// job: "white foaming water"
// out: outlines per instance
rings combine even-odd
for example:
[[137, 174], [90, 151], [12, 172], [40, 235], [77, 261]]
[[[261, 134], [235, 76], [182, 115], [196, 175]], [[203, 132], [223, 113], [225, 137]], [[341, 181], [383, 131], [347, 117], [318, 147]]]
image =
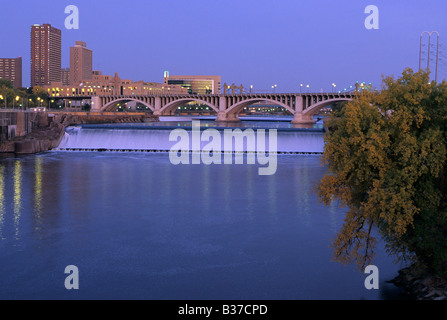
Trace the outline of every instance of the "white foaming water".
[[[125, 128], [127, 129], [115, 128], [93, 128], [71, 127], [66, 130], [65, 135], [56, 151], [125, 151], [130, 152], [135, 151], [144, 152], [163, 152], [168, 151], [177, 144], [179, 138], [175, 141], [170, 141], [170, 134], [175, 128], [171, 130], [151, 128], [139, 129]], [[277, 135], [277, 147], [276, 149], [278, 153], [322, 153], [324, 147], [323, 132], [313, 131], [286, 131], [278, 130]], [[247, 151], [251, 152], [256, 151], [256, 145], [251, 145], [244, 141], [243, 151]], [[218, 130], [221, 135], [221, 145], [223, 151], [234, 151], [234, 144], [232, 150], [226, 150], [224, 147], [224, 130]], [[268, 135], [269, 129], [266, 129], [265, 145], [267, 153], [270, 151], [268, 145], [269, 139]], [[190, 142], [190, 146], [194, 145], [192, 138], [193, 135], [191, 130], [186, 130], [189, 136]], [[209, 141], [202, 141], [200, 144], [202, 150], [209, 142]], [[204, 132], [205, 128], [201, 128], [200, 134]], [[248, 128], [240, 128], [243, 132]], [[255, 136], [258, 131], [254, 129]]]

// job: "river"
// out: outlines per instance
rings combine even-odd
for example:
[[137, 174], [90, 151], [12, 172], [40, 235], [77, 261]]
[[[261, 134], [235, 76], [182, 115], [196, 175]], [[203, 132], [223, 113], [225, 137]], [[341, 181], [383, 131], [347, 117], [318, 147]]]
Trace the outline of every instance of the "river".
[[[374, 264], [380, 269], [380, 290], [367, 290], [364, 285], [365, 275], [353, 266], [332, 262], [331, 242], [342, 225], [347, 209], [338, 207], [336, 203], [327, 207], [321, 205], [312, 189], [327, 170], [321, 166], [318, 154], [278, 154], [277, 169], [274, 175], [258, 175], [259, 165], [213, 165], [172, 165], [167, 152], [128, 152], [68, 151], [64, 150], [20, 157], [14, 156], [2, 157], [0, 163], [0, 299], [229, 299], [233, 300], [358, 299], [393, 299], [397, 297], [397, 288], [386, 282], [395, 277], [402, 266], [394, 264], [379, 241], [379, 249]], [[160, 130], [123, 127], [112, 126], [76, 128], [91, 136], [88, 140], [76, 138], [79, 143], [94, 143], [93, 148], [105, 149], [101, 135], [111, 130], [118, 132], [114, 143], [123, 144], [133, 134], [140, 138], [128, 140], [128, 146], [151, 132], [160, 134]], [[67, 290], [63, 284], [67, 275], [64, 271], [67, 265], [75, 265], [79, 271], [79, 290]], [[86, 149], [68, 138], [64, 143], [76, 149]]]

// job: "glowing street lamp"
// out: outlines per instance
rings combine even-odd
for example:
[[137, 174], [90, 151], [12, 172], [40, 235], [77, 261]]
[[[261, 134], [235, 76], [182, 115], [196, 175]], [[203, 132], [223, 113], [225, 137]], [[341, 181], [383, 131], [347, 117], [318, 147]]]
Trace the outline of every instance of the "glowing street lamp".
[[332, 83], [333, 91], [334, 93], [336, 90], [336, 84], [334, 83]]
[[17, 101], [18, 102], [20, 98], [19, 95], [18, 97], [17, 95], [13, 101], [13, 110], [15, 107], [15, 101]]
[[300, 84], [300, 93], [302, 93], [302, 90], [303, 84]]
[[310, 85], [305, 86], [307, 87], [308, 91], [309, 94], [310, 90]]
[[250, 93], [252, 93], [253, 87], [253, 85], [251, 85], [250, 88]]

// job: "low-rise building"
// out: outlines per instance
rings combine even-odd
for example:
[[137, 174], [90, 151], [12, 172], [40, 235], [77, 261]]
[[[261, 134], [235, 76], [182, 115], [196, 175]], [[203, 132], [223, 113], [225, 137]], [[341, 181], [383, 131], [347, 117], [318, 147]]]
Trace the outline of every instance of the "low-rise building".
[[187, 89], [190, 94], [221, 94], [221, 76], [205, 75], [172, 75], [166, 70], [164, 74], [164, 79], [163, 83], [166, 85], [177, 85], [183, 88]]
[[170, 85], [152, 82], [136, 81], [120, 78], [116, 72], [114, 76], [108, 75], [102, 75], [102, 72], [98, 71], [92, 71], [92, 80], [85, 80], [77, 86], [70, 85], [70, 86], [65, 85], [60, 82], [54, 82], [49, 86], [44, 86], [50, 97], [71, 97], [94, 96], [121, 95], [134, 95], [179, 94], [188, 94], [188, 90], [177, 85]]

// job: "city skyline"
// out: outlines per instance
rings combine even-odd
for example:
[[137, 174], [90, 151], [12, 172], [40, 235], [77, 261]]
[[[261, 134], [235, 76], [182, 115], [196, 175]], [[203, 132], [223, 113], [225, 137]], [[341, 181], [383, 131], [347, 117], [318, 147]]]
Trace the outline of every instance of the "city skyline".
[[[447, 54], [442, 45], [447, 23], [443, 17], [441, 7], [447, 7], [444, 2], [434, 0], [424, 3], [417, 1], [406, 1], [405, 13], [401, 12], [402, 5], [378, 1], [374, 3], [380, 10], [380, 30], [367, 30], [364, 26], [366, 1], [352, 1], [335, 3], [324, 1], [296, 3], [291, 1], [280, 1], [281, 5], [273, 6], [268, 1], [220, 2], [191, 1], [187, 4], [177, 1], [166, 3], [149, 3], [134, 1], [125, 6], [115, 1], [88, 3], [82, 0], [74, 3], [80, 10], [80, 30], [68, 30], [64, 28], [65, 13], [64, 9], [67, 4], [50, 0], [43, 7], [33, 2], [23, 8], [10, 3], [5, 4], [5, 12], [12, 12], [0, 21], [1, 28], [0, 36], [3, 40], [2, 57], [23, 56], [23, 86], [30, 86], [29, 27], [34, 24], [50, 23], [54, 27], [62, 30], [62, 68], [69, 67], [69, 48], [77, 41], [86, 42], [95, 53], [93, 69], [102, 71], [106, 74], [117, 72], [127, 79], [162, 82], [164, 70], [176, 74], [221, 74], [222, 82], [242, 84], [246, 87], [253, 85], [255, 90], [271, 90], [271, 85], [277, 85], [276, 92], [299, 92], [299, 84], [309, 85], [312, 92], [332, 91], [332, 83], [337, 83], [337, 91], [358, 81], [369, 81], [379, 88], [382, 75], [399, 75], [405, 67], [418, 68], [420, 32], [436, 30], [441, 34], [441, 56]], [[440, 80], [447, 78], [447, 66], [441, 61], [439, 75]], [[21, 20], [11, 20], [15, 16], [20, 16]], [[15, 14], [20, 9], [21, 15]]]

